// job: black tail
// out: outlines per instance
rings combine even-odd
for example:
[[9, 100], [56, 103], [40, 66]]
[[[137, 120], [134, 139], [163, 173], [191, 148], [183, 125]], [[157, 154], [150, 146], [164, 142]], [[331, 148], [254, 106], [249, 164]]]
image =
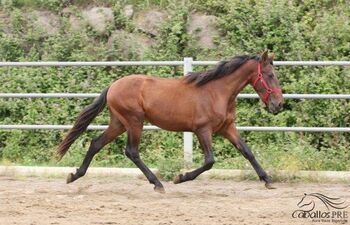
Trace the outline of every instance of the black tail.
[[107, 99], [106, 98], [109, 87], [108, 86], [94, 102], [83, 110], [78, 117], [73, 127], [69, 132], [65, 138], [60, 144], [57, 151], [59, 159], [61, 159], [65, 154], [76, 139], [86, 130], [88, 126], [97, 115], [102, 111], [106, 104]]

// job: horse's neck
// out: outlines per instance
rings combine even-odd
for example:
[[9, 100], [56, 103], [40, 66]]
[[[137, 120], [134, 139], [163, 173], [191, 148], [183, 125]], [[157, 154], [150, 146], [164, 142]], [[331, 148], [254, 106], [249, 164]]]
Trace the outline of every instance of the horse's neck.
[[254, 73], [254, 65], [257, 63], [253, 61], [255, 60], [250, 60], [243, 65], [233, 73], [223, 77], [219, 79], [212, 82], [210, 82], [220, 94], [227, 97], [228, 98], [235, 98], [244, 88], [244, 87], [248, 85]]

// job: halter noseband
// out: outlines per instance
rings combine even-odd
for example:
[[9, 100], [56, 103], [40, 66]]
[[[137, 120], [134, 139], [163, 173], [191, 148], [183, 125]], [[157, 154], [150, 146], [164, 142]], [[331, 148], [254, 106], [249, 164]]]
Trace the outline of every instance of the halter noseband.
[[269, 86], [263, 77], [262, 71], [262, 67], [260, 61], [258, 64], [258, 73], [257, 77], [253, 83], [253, 86], [255, 90], [257, 90], [256, 88], [258, 81], [261, 81], [262, 84], [265, 89], [265, 93], [261, 96], [262, 101], [266, 104], [267, 104], [269, 97], [272, 93], [282, 93], [282, 92], [281, 88], [273, 87], [275, 88], [270, 88]]

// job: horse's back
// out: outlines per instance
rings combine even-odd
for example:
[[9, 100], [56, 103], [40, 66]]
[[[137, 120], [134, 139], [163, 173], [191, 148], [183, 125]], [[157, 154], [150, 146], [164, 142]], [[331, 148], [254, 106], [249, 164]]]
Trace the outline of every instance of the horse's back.
[[121, 98], [125, 99], [129, 99], [131, 98], [135, 100], [144, 97], [150, 93], [154, 93], [159, 96], [165, 92], [169, 94], [169, 91], [174, 91], [179, 89], [180, 83], [183, 83], [181, 79], [169, 78], [162, 78], [151, 76], [139, 74], [134, 74], [132, 75], [126, 76], [122, 78], [115, 81], [110, 87], [107, 95], [107, 99], [111, 102]]

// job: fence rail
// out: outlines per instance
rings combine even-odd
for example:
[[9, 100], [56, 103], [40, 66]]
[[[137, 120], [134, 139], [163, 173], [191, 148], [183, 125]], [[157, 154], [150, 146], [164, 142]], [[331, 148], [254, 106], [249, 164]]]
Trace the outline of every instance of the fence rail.
[[7, 66], [16, 67], [58, 67], [65, 66], [63, 67], [70, 66], [183, 66], [185, 62], [181, 61], [111, 61], [99, 62], [95, 61], [89, 62], [57, 62], [54, 61], [50, 62], [0, 62], [0, 67], [9, 67]]
[[[98, 97], [101, 93], [0, 93], [0, 98], [94, 98]], [[284, 99], [350, 99], [350, 94], [283, 94]], [[260, 97], [256, 94], [240, 94], [236, 97], [243, 99], [251, 98], [256, 99]]]
[[[271, 132], [350, 132], [350, 127], [293, 127], [263, 127], [245, 126], [237, 127], [238, 130], [243, 131], [250, 131]], [[19, 129], [24, 130], [35, 130], [39, 129], [46, 130], [66, 130], [71, 129], [74, 125], [30, 125], [20, 124], [18, 125], [0, 125], [0, 129], [5, 130]], [[108, 125], [90, 125], [87, 130], [103, 130], [107, 129]], [[157, 130], [162, 130], [159, 127], [151, 125], [145, 125], [142, 129], [148, 131]]]
[[[111, 61], [99, 62], [95, 61], [87, 62], [63, 62], [49, 61], [47, 62], [0, 62], [0, 67], [49, 67], [56, 66], [54, 67], [69, 66], [183, 66], [185, 61]], [[274, 65], [279, 66], [350, 66], [350, 61], [274, 61]], [[202, 66], [215, 65], [220, 61], [191, 61], [191, 65], [196, 66], [200, 65]]]
[[[188, 57], [181, 61], [126, 61], [122, 62], [118, 61], [104, 62], [0, 62], [0, 67], [52, 67], [75, 66], [183, 66], [184, 75], [191, 71], [193, 66], [203, 66], [214, 65], [218, 63], [218, 61], [193, 61], [193, 58]], [[350, 132], [350, 127], [236, 127], [242, 131], [261, 131], [268, 132], [272, 131], [287, 132]], [[100, 95], [98, 93], [0, 93], [0, 98], [94, 98]], [[350, 61], [274, 61], [274, 65], [279, 66], [350, 66]], [[350, 94], [284, 94], [284, 98], [289, 99], [350, 99]], [[18, 125], [0, 125], [0, 129], [6, 130], [13, 129], [24, 129], [28, 130], [39, 129], [70, 129], [73, 125], [30, 125], [20, 124]], [[184, 160], [189, 163], [192, 163], [193, 134], [189, 132], [184, 132]], [[96, 130], [102, 130], [107, 128], [107, 125], [90, 125], [87, 129]], [[239, 94], [237, 98], [258, 98], [258, 94]], [[159, 130], [160, 128], [153, 126], [144, 126], [144, 130]]]
[[[350, 66], [350, 61], [273, 61], [273, 64], [276, 66]], [[203, 66], [210, 65], [215, 65], [220, 61], [193, 61], [193, 64], [191, 65], [199, 65]]]

